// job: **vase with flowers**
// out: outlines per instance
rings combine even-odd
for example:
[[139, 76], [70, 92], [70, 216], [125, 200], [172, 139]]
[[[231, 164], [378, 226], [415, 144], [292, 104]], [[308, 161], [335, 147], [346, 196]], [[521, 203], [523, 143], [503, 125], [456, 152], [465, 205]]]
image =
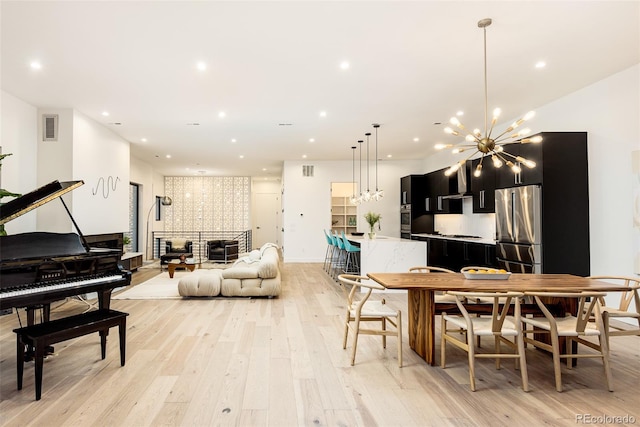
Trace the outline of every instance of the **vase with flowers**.
[[368, 213], [364, 215], [364, 217], [370, 228], [370, 233], [369, 231], [368, 235], [370, 239], [374, 239], [376, 235], [375, 230], [376, 223], [378, 226], [378, 230], [380, 230], [380, 223], [381, 215], [377, 213], [369, 212]]

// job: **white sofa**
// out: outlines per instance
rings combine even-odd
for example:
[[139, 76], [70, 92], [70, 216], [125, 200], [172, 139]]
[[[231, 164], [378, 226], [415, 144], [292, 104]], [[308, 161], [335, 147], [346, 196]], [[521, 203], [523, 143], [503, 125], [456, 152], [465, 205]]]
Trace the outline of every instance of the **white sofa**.
[[192, 297], [235, 296], [266, 296], [271, 297], [280, 295], [281, 287], [280, 259], [277, 245], [268, 242], [260, 248], [241, 257], [228, 269], [199, 270], [197, 274], [189, 274], [179, 280], [178, 287], [180, 295]]

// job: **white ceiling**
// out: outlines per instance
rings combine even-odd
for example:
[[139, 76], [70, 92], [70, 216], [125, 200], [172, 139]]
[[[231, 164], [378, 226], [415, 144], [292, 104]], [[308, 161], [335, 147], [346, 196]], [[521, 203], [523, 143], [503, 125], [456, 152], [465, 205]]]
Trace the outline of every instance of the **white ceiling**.
[[[640, 62], [640, 10], [639, 1], [468, 1], [395, 1], [171, 2], [131, 1], [113, 2], [1, 1], [1, 89], [37, 107], [73, 108], [103, 124], [131, 143], [132, 154], [166, 175], [244, 175], [279, 178], [283, 160], [334, 160], [351, 160], [351, 146], [372, 130], [371, 123], [379, 122], [379, 158], [411, 159], [428, 157], [435, 143], [460, 141], [443, 133], [442, 124], [460, 109], [466, 111], [462, 121], [472, 127], [484, 126], [483, 69], [483, 33], [476, 23], [484, 17], [494, 19], [487, 31], [489, 109], [500, 105], [505, 121]], [[28, 65], [37, 59], [43, 68], [35, 71]], [[204, 73], [195, 67], [199, 60], [208, 64]], [[533, 65], [541, 59], [548, 64], [542, 71]], [[345, 60], [352, 65], [347, 71], [338, 66]], [[528, 125], [536, 131], [535, 120]]]

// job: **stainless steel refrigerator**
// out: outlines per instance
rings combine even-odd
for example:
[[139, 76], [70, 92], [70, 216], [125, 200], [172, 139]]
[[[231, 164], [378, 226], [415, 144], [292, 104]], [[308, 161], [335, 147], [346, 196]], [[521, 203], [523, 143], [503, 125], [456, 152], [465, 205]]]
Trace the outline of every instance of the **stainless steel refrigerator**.
[[496, 249], [497, 260], [500, 267], [508, 271], [518, 273], [542, 273], [542, 190], [540, 185], [525, 186], [495, 190], [495, 211], [497, 244]]

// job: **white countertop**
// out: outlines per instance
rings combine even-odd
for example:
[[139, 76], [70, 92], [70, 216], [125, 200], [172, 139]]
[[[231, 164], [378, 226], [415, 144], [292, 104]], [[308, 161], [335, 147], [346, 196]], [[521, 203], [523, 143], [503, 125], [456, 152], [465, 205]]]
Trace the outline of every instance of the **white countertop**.
[[[400, 238], [377, 235], [373, 240], [380, 241], [385, 241], [397, 243], [399, 242], [404, 243], [411, 241], [407, 239], [402, 239]], [[364, 241], [368, 241], [370, 240], [366, 233], [362, 236], [358, 236], [348, 235], [347, 238], [348, 240], [357, 243]]]
[[435, 234], [421, 233], [416, 234], [412, 234], [412, 236], [424, 237], [431, 238], [451, 240], [467, 242], [484, 244], [495, 245], [496, 243], [494, 239], [480, 238], [456, 237], [447, 236], [443, 235]]

